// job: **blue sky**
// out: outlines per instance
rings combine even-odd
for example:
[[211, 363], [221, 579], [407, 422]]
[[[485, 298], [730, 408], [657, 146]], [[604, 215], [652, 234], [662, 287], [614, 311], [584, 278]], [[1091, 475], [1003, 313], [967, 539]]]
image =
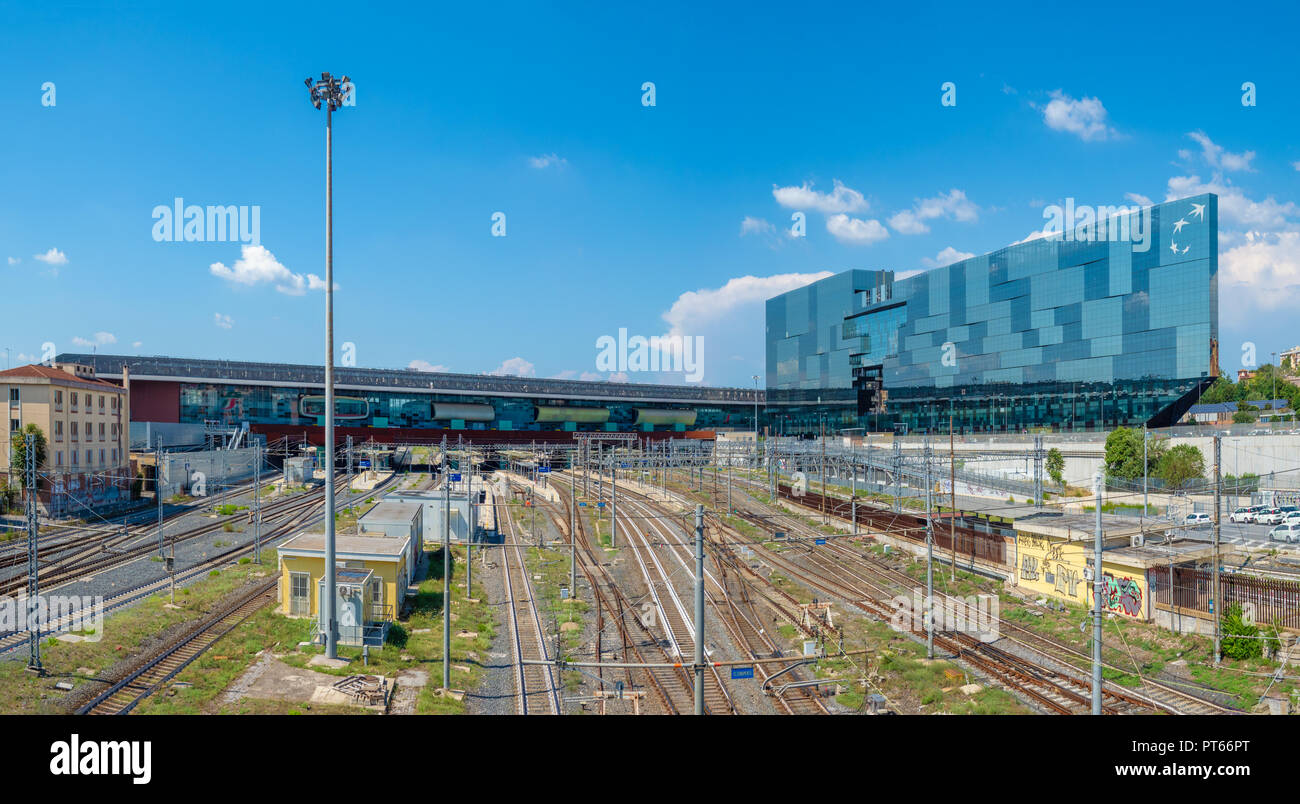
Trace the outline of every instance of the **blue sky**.
[[[763, 371], [763, 299], [826, 272], [855, 268], [912, 271], [1005, 246], [1043, 227], [1043, 207], [1069, 198], [1094, 206], [1219, 191], [1221, 363], [1235, 372], [1241, 342], [1255, 343], [1259, 359], [1300, 342], [1300, 90], [1294, 67], [1295, 6], [1256, 4], [1234, 16], [1206, 3], [1154, 8], [1092, 2], [1060, 17], [1039, 3], [1002, 8], [915, 3], [885, 9], [737, 4], [702, 10], [693, 5], [453, 5], [384, 12], [353, 6], [118, 4], [110, 6], [2, 3], [0, 122], [0, 344], [15, 365], [53, 341], [57, 349], [237, 359], [318, 362], [323, 348], [323, 296], [308, 275], [324, 276], [324, 114], [311, 109], [302, 80], [325, 69], [355, 78], [356, 104], [335, 116], [336, 341], [355, 343], [357, 365], [598, 378], [595, 342], [601, 335], [674, 333], [704, 337], [705, 383], [747, 385]], [[260, 206], [260, 248], [245, 252], [238, 242], [155, 242], [152, 211], [178, 197], [188, 204]], [[795, 210], [806, 214], [807, 237], [787, 236]], [[492, 214], [506, 214], [506, 237], [491, 236]], [[1242, 83], [1256, 84], [1257, 105], [1242, 106]], [[956, 85], [956, 106], [941, 105], [943, 82]], [[681, 381], [680, 375], [631, 374], [631, 380]], [[644, 82], [655, 83], [655, 106], [642, 105]], [[46, 81], [55, 84], [55, 105], [42, 105]]]

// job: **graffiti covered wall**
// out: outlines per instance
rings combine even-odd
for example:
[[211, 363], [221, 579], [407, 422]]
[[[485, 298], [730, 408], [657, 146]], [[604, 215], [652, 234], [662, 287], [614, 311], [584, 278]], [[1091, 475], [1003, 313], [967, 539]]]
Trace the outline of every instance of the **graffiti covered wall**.
[[[1093, 551], [1092, 542], [1070, 541], [1032, 534], [1018, 533], [1016, 553], [1017, 563], [1016, 581], [1021, 588], [1086, 607], [1092, 606], [1091, 582], [1085, 580], [1085, 569], [1091, 566]], [[1103, 610], [1138, 619], [1149, 619], [1147, 579], [1143, 568], [1109, 560], [1103, 559], [1104, 596], [1102, 602]]]

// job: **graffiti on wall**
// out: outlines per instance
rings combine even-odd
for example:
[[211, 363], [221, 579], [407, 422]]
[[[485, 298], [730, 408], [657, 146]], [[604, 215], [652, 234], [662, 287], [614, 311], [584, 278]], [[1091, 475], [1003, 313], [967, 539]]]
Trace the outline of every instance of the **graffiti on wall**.
[[1104, 596], [1102, 600], [1103, 607], [1109, 611], [1118, 612], [1131, 617], [1142, 617], [1142, 590], [1136, 581], [1129, 577], [1117, 578], [1111, 573], [1107, 572], [1103, 576]]

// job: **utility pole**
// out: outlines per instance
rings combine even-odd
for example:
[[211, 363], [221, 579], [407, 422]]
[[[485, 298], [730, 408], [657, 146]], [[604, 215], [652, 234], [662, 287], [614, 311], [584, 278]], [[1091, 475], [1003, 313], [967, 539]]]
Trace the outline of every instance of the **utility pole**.
[[852, 535], [856, 536], [858, 533], [858, 528], [856, 512], [856, 492], [857, 470], [855, 452], [855, 444], [850, 440], [851, 485], [851, 506], [852, 528]]
[[259, 442], [255, 447], [254, 456], [254, 482], [253, 504], [254, 552], [254, 563], [261, 564], [261, 541], [260, 478], [262, 458], [261, 446]]
[[1145, 516], [1148, 510], [1148, 439], [1149, 433], [1145, 421], [1143, 427], [1143, 510], [1140, 518], [1140, 522], [1144, 526]]
[[616, 547], [617, 482], [616, 450], [611, 449], [611, 457], [610, 461], [611, 473], [611, 519], [610, 542], [611, 548]]
[[820, 470], [822, 490], [821, 507], [824, 521], [827, 525], [830, 521], [826, 514], [826, 475], [825, 458], [826, 452], [825, 429], [825, 417], [823, 413], [821, 420], [821, 457]]
[[467, 554], [466, 567], [467, 576], [466, 585], [466, 598], [472, 598], [472, 548], [476, 534], [475, 517], [476, 506], [472, 496], [472, 482], [474, 474], [472, 452], [467, 454], [468, 473], [463, 466], [462, 471], [466, 480], [466, 511], [468, 531], [466, 541]]
[[1213, 572], [1213, 594], [1212, 603], [1214, 618], [1214, 659], [1216, 667], [1221, 661], [1221, 621], [1220, 568], [1220, 560], [1221, 476], [1221, 436], [1217, 434], [1213, 437], [1214, 463], [1213, 469], [1214, 479], [1213, 550], [1214, 559]]
[[570, 518], [569, 527], [571, 546], [570, 591], [570, 596], [576, 598], [576, 501], [575, 497], [576, 479], [571, 479], [570, 486]]
[[[1037, 510], [1041, 510], [1043, 506], [1043, 484], [1042, 480], [1043, 458], [1043, 453], [1042, 448], [1043, 440], [1041, 435], [1035, 435], [1034, 444], [1034, 488], [1035, 506]], [[950, 421], [950, 432], [951, 430], [951, 419]]]
[[893, 472], [894, 502], [893, 509], [895, 513], [899, 513], [901, 509], [901, 477], [902, 461], [901, 444], [896, 433], [893, 442]]
[[1093, 632], [1091, 708], [1092, 715], [1102, 715], [1102, 598], [1104, 591], [1104, 581], [1102, 569], [1103, 539], [1102, 517], [1103, 493], [1103, 474], [1099, 470], [1094, 478], [1095, 508], [1095, 526], [1093, 572]]
[[695, 552], [696, 566], [694, 591], [695, 595], [695, 623], [694, 714], [704, 715], [704, 663], [705, 659], [704, 644], [705, 635], [704, 598], [703, 504], [697, 504], [695, 515]]
[[443, 618], [442, 650], [443, 668], [443, 690], [450, 689], [450, 668], [449, 664], [450, 644], [450, 503], [450, 486], [451, 480], [450, 467], [447, 461], [444, 436], [443, 462], [444, 482], [444, 528], [442, 548], [443, 556], [443, 591], [442, 596]]
[[957, 508], [955, 494], [955, 443], [952, 412], [950, 407], [950, 419], [949, 423], [950, 437], [950, 500], [951, 504], [950, 519], [950, 549], [951, 553], [950, 574], [950, 582], [955, 582], [956, 551], [955, 542], [955, 522]]
[[40, 642], [41, 630], [39, 596], [38, 535], [39, 519], [36, 450], [36, 438], [34, 433], [26, 433], [25, 438], [25, 476], [27, 532], [27, 596], [26, 600], [29, 659], [26, 669], [44, 676], [40, 653]]
[[352, 490], [353, 460], [353, 435], [347, 435], [345, 451], [347, 487], [347, 510], [351, 512]]
[[927, 555], [926, 580], [927, 587], [925, 608], [926, 614], [927, 649], [927, 658], [932, 660], [934, 656], [934, 613], [933, 590], [933, 532], [932, 509], [931, 454], [929, 436], [925, 437], [924, 450], [926, 494], [926, 533]]
[[351, 81], [345, 74], [340, 82], [327, 72], [322, 72], [320, 80], [314, 83], [311, 78], [305, 80], [314, 107], [319, 110], [324, 103], [326, 110], [326, 265], [325, 288], [326, 323], [325, 342], [325, 439], [324, 450], [326, 466], [325, 491], [325, 581], [326, 589], [325, 612], [327, 624], [326, 641], [326, 657], [332, 659], [337, 658], [337, 583], [336, 579], [334, 429], [335, 412], [333, 347], [334, 343], [333, 317], [332, 198], [332, 113], [343, 105], [344, 93], [351, 90]]
[[159, 557], [163, 559], [165, 552], [163, 514], [163, 503], [162, 472], [163, 462], [161, 444], [161, 438], [155, 441], [155, 491], [158, 519], [158, 535]]

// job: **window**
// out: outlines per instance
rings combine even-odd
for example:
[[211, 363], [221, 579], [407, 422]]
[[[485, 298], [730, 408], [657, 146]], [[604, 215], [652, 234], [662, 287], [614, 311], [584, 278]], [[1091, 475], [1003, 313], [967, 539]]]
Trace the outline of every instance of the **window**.
[[292, 572], [290, 576], [290, 616], [308, 616], [310, 612], [310, 590], [309, 586], [310, 578], [308, 573]]
[[113, 396], [111, 402], [111, 410], [116, 412], [118, 408], [118, 396]]
[[54, 404], [56, 410], [62, 410], [63, 400], [63, 392], [60, 390], [55, 390], [54, 395]]
[[115, 447], [111, 452], [112, 463], [115, 465], [118, 463], [118, 451]]
[[372, 577], [369, 582], [370, 586], [371, 608], [372, 608], [370, 620], [380, 622], [385, 621], [384, 600], [384, 585], [382, 577]]
[[15, 433], [19, 431], [20, 427], [20, 420], [16, 419], [11, 419], [10, 424], [10, 432]]
[[100, 422], [98, 426], [98, 430], [99, 440], [103, 441], [105, 438], [106, 427], [104, 423]]
[[86, 465], [91, 467], [94, 463], [94, 451], [89, 448], [86, 452]]
[[54, 423], [55, 441], [63, 441], [63, 421], [55, 421]]
[[71, 409], [75, 411], [78, 406], [78, 392], [70, 392], [70, 403]]
[[93, 439], [94, 435], [92, 422], [86, 420], [85, 424], [85, 428], [84, 432], [86, 441], [89, 441]]
[[102, 447], [99, 451], [99, 462], [101, 466], [106, 465], [105, 456], [105, 451]]
[[9, 392], [9, 398], [10, 402], [20, 402], [20, 389], [16, 387], [10, 387]]
[[102, 413], [105, 409], [105, 395], [99, 395], [98, 400], [98, 407]]
[[78, 440], [78, 422], [72, 421], [70, 424], [70, 436], [71, 440]]
[[62, 467], [63, 463], [63, 452], [63, 450], [56, 451], [56, 467]]
[[111, 436], [113, 440], [117, 440], [118, 436], [118, 426], [116, 422], [111, 425]]
[[72, 466], [79, 466], [79, 450], [71, 450], [70, 453], [71, 458]]

